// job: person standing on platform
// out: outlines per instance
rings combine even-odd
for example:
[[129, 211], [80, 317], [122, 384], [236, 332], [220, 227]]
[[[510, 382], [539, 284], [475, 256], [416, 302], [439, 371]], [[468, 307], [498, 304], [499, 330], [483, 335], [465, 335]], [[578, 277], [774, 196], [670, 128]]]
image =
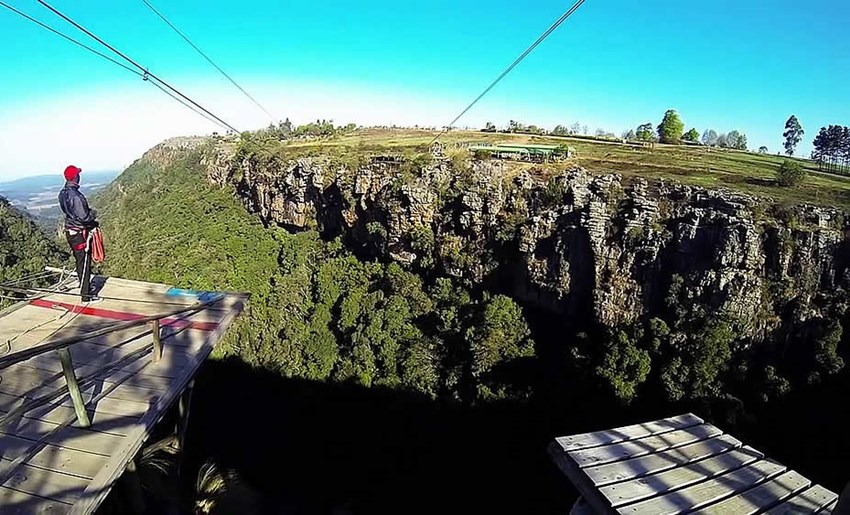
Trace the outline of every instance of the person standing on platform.
[[76, 270], [80, 285], [80, 293], [82, 301], [86, 303], [96, 302], [100, 300], [91, 290], [91, 273], [92, 259], [90, 234], [98, 225], [96, 211], [90, 208], [86, 198], [80, 191], [80, 177], [82, 170], [72, 165], [66, 168], [64, 172], [65, 184], [58, 196], [60, 207], [65, 216], [64, 231], [76, 261]]

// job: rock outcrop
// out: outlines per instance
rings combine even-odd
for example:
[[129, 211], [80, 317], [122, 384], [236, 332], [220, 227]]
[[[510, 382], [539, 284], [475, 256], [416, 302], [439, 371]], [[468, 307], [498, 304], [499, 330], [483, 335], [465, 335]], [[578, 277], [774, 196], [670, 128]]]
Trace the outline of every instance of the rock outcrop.
[[791, 310], [800, 319], [822, 315], [826, 311], [844, 308], [848, 283], [847, 223], [839, 210], [812, 206], [782, 207], [742, 193], [642, 180], [625, 181], [619, 174], [592, 175], [579, 168], [553, 175], [545, 170], [522, 170], [501, 161], [474, 162], [465, 170], [455, 170], [449, 161], [439, 161], [414, 172], [397, 162], [375, 161], [353, 170], [324, 158], [304, 158], [286, 162], [237, 153], [223, 144], [205, 150], [202, 160], [209, 182], [233, 187], [248, 209], [268, 224], [295, 229], [316, 229], [330, 237], [342, 236], [354, 249], [480, 285], [498, 274], [502, 282], [508, 276], [513, 295], [571, 319], [613, 326], [664, 313], [722, 313], [735, 318], [750, 337], [763, 338], [780, 327], [780, 314]]

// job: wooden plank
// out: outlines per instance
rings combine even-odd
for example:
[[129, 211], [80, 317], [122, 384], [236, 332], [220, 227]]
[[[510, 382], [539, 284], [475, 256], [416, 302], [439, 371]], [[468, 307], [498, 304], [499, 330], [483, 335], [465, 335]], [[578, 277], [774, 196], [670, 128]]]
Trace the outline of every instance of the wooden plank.
[[606, 497], [613, 507], [617, 507], [652, 497], [664, 494], [675, 489], [680, 489], [740, 468], [756, 461], [763, 457], [761, 453], [749, 447], [743, 447], [712, 457], [680, 466], [667, 471], [623, 482], [613, 484], [600, 488], [602, 495]]
[[[36, 398], [60, 389], [64, 389], [64, 379], [61, 372], [53, 373], [41, 370], [16, 365], [13, 371], [7, 371], [2, 374], [3, 380], [0, 384], [0, 391], [8, 396]], [[128, 385], [140, 391], [152, 392], [168, 390], [172, 381], [170, 378], [147, 375], [114, 369], [97, 378], [84, 381], [80, 388], [84, 391], [88, 390], [91, 384], [106, 384], [122, 383], [125, 378], [132, 382]], [[144, 393], [141, 399], [146, 400], [157, 393]], [[81, 380], [88, 379], [81, 376]], [[0, 409], [6, 409], [1, 405]]]
[[[87, 412], [92, 424], [98, 431], [125, 437], [126, 433], [123, 425], [129, 417], [126, 415], [119, 415], [110, 413], [98, 412], [93, 409], [89, 408]], [[39, 420], [55, 424], [61, 424], [70, 416], [75, 416], [76, 414], [74, 409], [59, 402], [39, 408], [26, 413], [21, 417], [25, 419]], [[140, 418], [144, 413], [144, 409], [131, 418]], [[0, 411], [0, 415], [4, 415], [5, 412]]]
[[90, 480], [82, 478], [37, 468], [25, 464], [18, 467], [2, 486], [40, 497], [71, 504], [76, 500]]
[[[163, 351], [166, 360], [149, 368], [144, 374], [160, 377], [172, 378], [178, 376], [189, 356], [198, 350], [194, 348], [172, 346], [166, 344]], [[79, 356], [73, 358], [78, 377], [84, 377], [95, 373], [103, 368], [131, 355], [135, 352], [145, 349], [143, 344], [129, 349], [125, 352], [119, 354], [120, 358], [116, 359], [112, 356], [100, 354], [95, 354], [88, 356]], [[23, 366], [54, 373], [58, 370], [56, 361], [46, 354], [14, 366]], [[128, 371], [136, 370], [145, 363], [151, 360], [150, 354], [118, 365], [116, 369]]]
[[[38, 444], [39, 450], [27, 461], [28, 465], [91, 479], [107, 462], [108, 458], [44, 443]], [[5, 460], [11, 461], [15, 459], [23, 452], [34, 445], [34, 442], [8, 435], [0, 435], [0, 453]]]
[[[54, 438], [59, 438], [64, 446], [68, 446], [69, 439], [66, 435], [70, 434], [74, 428], [68, 428], [69, 424], [74, 420], [75, 416], [69, 416], [59, 424], [50, 424], [48, 428], [41, 434], [37, 438], [33, 438], [34, 442], [28, 445], [23, 445], [16, 454], [17, 456], [12, 462], [6, 465], [5, 469], [0, 470], [0, 484], [13, 477], [13, 474], [20, 471], [20, 467], [26, 465], [26, 462], [32, 458], [44, 448], [46, 442], [54, 442]], [[117, 385], [112, 385], [108, 389], [98, 393], [91, 401], [97, 401], [109, 394], [115, 389]], [[13, 424], [18, 421], [8, 415], [4, 416], [4, 425], [8, 426]], [[24, 412], [18, 410], [14, 412], [19, 415]], [[23, 423], [23, 418], [18, 420]], [[47, 427], [48, 424], [41, 424]], [[25, 435], [18, 435], [25, 437]]]
[[555, 440], [564, 451], [573, 451], [631, 440], [668, 432], [701, 424], [705, 421], [692, 414], [685, 414], [656, 421], [626, 426], [604, 431], [593, 432], [555, 438]]
[[811, 481], [794, 471], [788, 471], [772, 480], [702, 509], [696, 513], [707, 514], [727, 514], [731, 513], [745, 515], [755, 514], [784, 500], [809, 487]]
[[[70, 350], [74, 361], [83, 364], [107, 364], [118, 360], [136, 351], [149, 346], [152, 347], [152, 341], [149, 337], [137, 341], [132, 344], [105, 349], [95, 345], [83, 343], [72, 346]], [[166, 345], [163, 351], [163, 356], [157, 367], [164, 369], [170, 367], [183, 368], [195, 349], [171, 345]]]
[[590, 506], [593, 513], [602, 514], [610, 514], [615, 513], [610, 505], [590, 479], [578, 465], [578, 464], [565, 453], [558, 442], [552, 441], [549, 445], [549, 451], [554, 462], [569, 479], [579, 492], [581, 498]]
[[568, 452], [568, 456], [582, 468], [592, 466], [619, 461], [650, 454], [718, 436], [723, 433], [717, 428], [708, 424], [703, 424], [661, 434], [624, 442], [581, 450]]
[[838, 499], [839, 495], [819, 485], [815, 485], [810, 488], [802, 492], [767, 512], [770, 515], [787, 515], [809, 513], [817, 513], [825, 509]]
[[[88, 407], [90, 413], [96, 407], [97, 412], [108, 414], [134, 416], [146, 412], [149, 406], [147, 402], [132, 400], [125, 397], [138, 397], [138, 395], [122, 394], [127, 389], [122, 386], [117, 387], [118, 397], [114, 398], [109, 397], [98, 400], [95, 407]], [[19, 397], [0, 392], [0, 408], [5, 412], [15, 409], [24, 401], [32, 399], [28, 397]], [[55, 401], [44, 406], [59, 405], [69, 407], [74, 407], [71, 400], [67, 393]], [[89, 400], [96, 389], [104, 384], [100, 383], [83, 388], [84, 397]], [[33, 418], [41, 418], [30, 411], [26, 413]], [[32, 411], [38, 410], [44, 408], [36, 408]]]
[[63, 428], [54, 434], [50, 433], [60, 425], [40, 420], [30, 419], [20, 419], [0, 427], [0, 433], [17, 437], [34, 442], [38, 442], [42, 439], [48, 443], [67, 448], [94, 454], [107, 455], [109, 449], [120, 447], [126, 437], [105, 433], [92, 429], [84, 429], [71, 426]]
[[[0, 369], [4, 369], [20, 361], [25, 360], [43, 353], [76, 344], [80, 341], [80, 335], [74, 335], [69, 337], [63, 337], [22, 350], [13, 352], [0, 357]], [[204, 305], [203, 304], [190, 308], [184, 308], [134, 320], [111, 325], [103, 329], [90, 332], [84, 336], [85, 339], [94, 338], [107, 333], [143, 325], [151, 320], [166, 317], [176, 316], [191, 311], [196, 312], [204, 309]]]
[[199, 366], [208, 356], [217, 342], [222, 338], [226, 331], [242, 311], [243, 304], [241, 300], [234, 304], [235, 308], [223, 318], [216, 329], [207, 335], [208, 345], [204, 346], [193, 358], [192, 362], [185, 368], [190, 372], [173, 383], [172, 388], [163, 396], [158, 399], [153, 409], [149, 411], [137, 424], [133, 434], [127, 438], [127, 444], [120, 452], [113, 455], [108, 465], [101, 470], [88, 486], [78, 502], [73, 506], [72, 513], [91, 513], [97, 508], [109, 492], [112, 486], [128, 463], [138, 452], [153, 426], [160, 420], [169, 406], [173, 403], [189, 382]]
[[[837, 499], [825, 507], [825, 508], [818, 512], [819, 515], [829, 515], [833, 513], [836, 509], [838, 507], [838, 503], [840, 499], [840, 495], [838, 500]], [[836, 515], [845, 515], [844, 513], [840, 514], [836, 513]]]
[[[618, 508], [619, 513], [628, 514], [636, 513], [647, 514], [677, 514], [689, 511], [751, 489], [752, 487], [784, 472], [784, 466], [771, 460], [766, 459], [758, 461], [747, 466], [699, 483], [633, 504]], [[725, 513], [739, 513], [734, 510]]]
[[57, 501], [53, 501], [21, 492], [10, 488], [0, 487], [0, 515], [14, 514], [26, 515], [47, 513], [54, 515], [68, 513], [72, 509], [71, 505]]
[[609, 464], [585, 468], [584, 472], [593, 482], [597, 486], [601, 486], [644, 476], [660, 472], [694, 461], [722, 453], [741, 446], [742, 442], [729, 435], [721, 435], [716, 437], [657, 453]]

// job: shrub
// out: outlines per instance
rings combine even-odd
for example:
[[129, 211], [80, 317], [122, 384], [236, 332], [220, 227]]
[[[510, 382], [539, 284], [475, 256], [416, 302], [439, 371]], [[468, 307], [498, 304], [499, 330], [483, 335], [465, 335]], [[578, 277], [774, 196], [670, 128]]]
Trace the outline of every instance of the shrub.
[[484, 161], [488, 160], [493, 156], [493, 152], [489, 150], [483, 149], [478, 149], [473, 152], [473, 156], [474, 160], [479, 161]]
[[800, 185], [805, 180], [807, 173], [799, 163], [789, 160], [785, 160], [777, 171], [777, 180], [779, 185], [785, 187], [794, 187]]

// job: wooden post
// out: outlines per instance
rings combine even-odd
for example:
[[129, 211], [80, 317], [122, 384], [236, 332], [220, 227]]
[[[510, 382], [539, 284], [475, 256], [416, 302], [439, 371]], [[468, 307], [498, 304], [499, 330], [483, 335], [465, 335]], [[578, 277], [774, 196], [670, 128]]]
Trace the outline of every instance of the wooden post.
[[75, 373], [70, 353], [67, 347], [57, 350], [62, 366], [69, 392], [72, 399], [78, 422], [81, 427], [90, 427], [91, 423], [81, 394]]
[[177, 448], [179, 452], [177, 471], [179, 477], [182, 472], [183, 458], [185, 454], [185, 441], [188, 423], [194, 384], [194, 378], [188, 384], [185, 390], [179, 399], [178, 408], [178, 418], [176, 430], [177, 434]]
[[160, 330], [160, 320], [153, 320], [151, 323], [152, 328], [153, 350], [152, 359], [153, 363], [157, 363], [161, 360], [162, 354], [162, 344]]
[[128, 462], [125, 470], [126, 488], [129, 512], [140, 515], [145, 513], [145, 501], [135, 459]]

